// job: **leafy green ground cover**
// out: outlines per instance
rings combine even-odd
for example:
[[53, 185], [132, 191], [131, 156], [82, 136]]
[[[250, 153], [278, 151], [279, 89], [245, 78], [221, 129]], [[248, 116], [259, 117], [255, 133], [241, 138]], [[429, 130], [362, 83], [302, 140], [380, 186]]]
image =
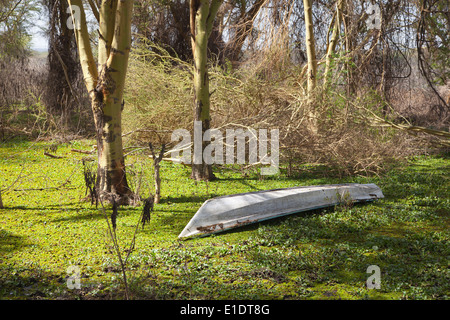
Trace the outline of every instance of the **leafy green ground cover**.
[[[130, 255], [127, 272], [130, 290], [133, 299], [449, 299], [449, 221], [450, 204], [449, 179], [450, 163], [447, 156], [419, 157], [378, 177], [348, 177], [344, 179], [313, 173], [307, 166], [292, 179], [283, 174], [261, 180], [256, 171], [241, 172], [235, 168], [214, 168], [219, 180], [208, 183], [191, 181], [189, 168], [167, 162], [162, 163], [162, 202], [155, 206], [150, 223], [137, 231], [135, 248]], [[89, 150], [93, 141], [75, 141], [59, 146], [55, 154], [65, 158], [55, 159], [43, 155], [51, 143], [39, 143], [16, 140], [0, 146], [0, 189], [7, 187], [21, 175], [15, 186], [3, 194], [4, 209], [0, 209], [0, 299], [120, 299], [124, 297], [120, 266], [112, 249], [103, 212], [83, 199], [85, 195], [81, 159], [87, 155], [70, 152], [71, 148]], [[268, 221], [212, 236], [182, 241], [177, 240], [177, 236], [204, 201], [214, 196], [273, 188], [343, 182], [377, 183], [387, 198], [373, 203], [353, 206], [345, 205]], [[150, 158], [134, 154], [127, 157], [129, 181], [136, 187], [141, 176], [141, 192], [145, 197], [152, 189], [152, 168]], [[125, 207], [120, 209], [117, 224], [117, 233], [122, 250], [128, 248], [143, 207]], [[378, 265], [381, 272], [381, 288], [369, 290], [366, 285], [369, 265]], [[67, 288], [68, 267], [72, 265], [78, 266], [81, 273], [81, 289]]]

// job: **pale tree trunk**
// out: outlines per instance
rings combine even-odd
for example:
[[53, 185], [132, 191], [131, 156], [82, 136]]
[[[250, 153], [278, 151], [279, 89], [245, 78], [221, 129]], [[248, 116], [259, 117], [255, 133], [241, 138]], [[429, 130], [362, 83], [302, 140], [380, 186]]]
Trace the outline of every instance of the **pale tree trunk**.
[[124, 105], [123, 93], [131, 43], [131, 21], [133, 0], [102, 0], [98, 14], [99, 27], [98, 69], [95, 63], [90, 45], [85, 15], [81, 0], [68, 0], [69, 4], [78, 6], [81, 10], [79, 28], [75, 30], [80, 59], [87, 88], [90, 95], [96, 129], [98, 158], [98, 169], [96, 185], [97, 191], [100, 197], [121, 204], [127, 204], [130, 199], [132, 193], [127, 183], [122, 144], [121, 113]]
[[310, 120], [309, 123], [309, 127], [313, 132], [317, 132], [317, 115], [313, 105], [313, 93], [316, 87], [317, 81], [317, 64], [315, 48], [315, 42], [313, 30], [312, 4], [312, 0], [303, 0], [304, 8], [305, 21], [306, 37], [307, 61], [307, 104], [308, 112]]
[[[201, 121], [202, 127], [202, 138], [205, 131], [210, 128], [210, 100], [209, 83], [207, 63], [207, 51], [208, 40], [211, 33], [215, 16], [223, 0], [191, 0], [190, 5], [190, 21], [192, 50], [194, 59], [194, 121]], [[202, 154], [194, 153], [194, 158], [191, 177], [196, 180], [211, 180], [215, 179], [211, 165], [207, 164], [203, 161], [203, 152], [208, 143], [202, 141]], [[200, 155], [202, 159], [197, 159]]]
[[306, 37], [306, 44], [308, 64], [307, 79], [307, 88], [308, 96], [315, 89], [317, 81], [317, 64], [315, 48], [315, 42], [313, 30], [312, 4], [312, 0], [303, 0], [304, 6], [305, 21]]
[[355, 6], [352, 0], [346, 0], [343, 9], [342, 20], [343, 24], [344, 38], [345, 39], [344, 44], [345, 51], [347, 56], [345, 64], [345, 68], [347, 80], [347, 95], [350, 96], [356, 93], [355, 78], [354, 70], [352, 66], [356, 54], [355, 49], [357, 35], [355, 31], [358, 28], [355, 28], [355, 22], [351, 20], [354, 15]]
[[324, 89], [328, 86], [331, 79], [331, 70], [330, 70], [337, 43], [339, 38], [341, 21], [341, 14], [344, 0], [337, 0], [336, 7], [335, 15], [334, 16], [334, 20], [331, 25], [332, 29], [332, 34], [327, 48], [326, 57], [324, 76]]
[[151, 143], [149, 143], [149, 147], [151, 151], [153, 160], [154, 162], [154, 175], [155, 193], [153, 201], [154, 201], [154, 204], [158, 204], [160, 202], [161, 196], [161, 188], [160, 167], [160, 163], [162, 160], [164, 155], [165, 149], [165, 144], [163, 144], [161, 149], [159, 155], [157, 156]]

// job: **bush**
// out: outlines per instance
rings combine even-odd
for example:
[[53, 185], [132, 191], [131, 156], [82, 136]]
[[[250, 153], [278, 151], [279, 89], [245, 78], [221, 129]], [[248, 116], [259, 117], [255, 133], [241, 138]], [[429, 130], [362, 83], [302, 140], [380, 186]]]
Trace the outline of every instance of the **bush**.
[[[227, 128], [242, 128], [265, 129], [278, 128], [280, 132], [280, 160], [289, 164], [290, 173], [300, 170], [300, 166], [307, 163], [326, 165], [341, 175], [354, 174], [373, 174], [385, 169], [386, 165], [415, 153], [421, 148], [413, 138], [392, 128], [380, 127], [373, 127], [370, 117], [372, 113], [383, 117], [384, 100], [375, 93], [367, 90], [360, 98], [348, 97], [341, 93], [337, 85], [326, 90], [319, 88], [315, 94], [314, 105], [308, 106], [302, 83], [298, 81], [301, 70], [288, 61], [281, 62], [274, 65], [272, 59], [263, 59], [254, 61], [233, 71], [228, 64], [220, 65], [210, 62], [211, 116], [211, 127], [223, 130]], [[141, 49], [133, 52], [130, 60], [129, 73], [126, 89], [126, 105], [123, 116], [124, 122], [124, 132], [133, 143], [151, 141], [157, 139], [164, 143], [170, 142], [170, 135], [173, 130], [180, 128], [191, 129], [193, 118], [193, 101], [191, 65], [169, 55], [161, 49]], [[313, 113], [315, 119], [310, 119]]]

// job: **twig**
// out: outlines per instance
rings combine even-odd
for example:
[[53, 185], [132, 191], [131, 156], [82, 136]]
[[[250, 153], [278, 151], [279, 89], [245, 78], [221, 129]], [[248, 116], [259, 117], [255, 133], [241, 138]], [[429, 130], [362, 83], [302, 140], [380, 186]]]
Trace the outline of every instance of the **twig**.
[[[77, 102], [80, 107], [81, 105], [81, 104], [76, 93], [75, 92], [72, 86], [70, 79], [69, 79], [67, 67], [64, 62], [57, 50], [53, 50], [56, 55], [60, 63], [63, 70], [65, 76], [66, 82], [68, 85], [71, 93]], [[54, 47], [56, 47], [55, 45]]]
[[7, 191], [15, 185], [19, 180], [24, 169], [24, 166], [22, 166], [22, 168], [19, 174], [12, 184], [9, 185], [9, 186], [4, 189], [0, 189], [0, 209], [4, 208], [2, 200], [2, 192], [6, 192]]
[[[58, 190], [71, 182], [70, 180], [77, 168], [75, 168], [66, 180], [62, 183], [54, 187], [36, 188], [16, 189], [11, 189], [14, 191], [35, 191], [54, 190]], [[78, 187], [66, 187], [66, 189], [75, 189]], [[4, 190], [7, 190], [12, 187], [11, 186], [6, 189]], [[17, 181], [19, 178], [19, 177], [15, 180]], [[15, 183], [14, 181], [13, 186]]]
[[88, 0], [89, 4], [91, 8], [92, 12], [94, 15], [98, 23], [100, 22], [100, 18], [98, 8], [96, 3], [92, 0]]
[[[13, 191], [37, 191], [54, 190], [58, 190], [63, 186], [58, 186], [56, 187], [52, 187], [40, 188], [36, 188], [18, 189], [13, 189]], [[68, 187], [65, 189], [77, 189], [77, 187]]]
[[[116, 221], [110, 220], [113, 224], [112, 228], [107, 214], [101, 198], [99, 197], [100, 204], [106, 220], [109, 234], [113, 243], [113, 246], [115, 250], [121, 267], [122, 275], [124, 283], [125, 291], [125, 297], [128, 301], [130, 299], [129, 290], [127, 281], [126, 270], [127, 263], [131, 253], [135, 247], [136, 236], [138, 228], [140, 224], [144, 227], [146, 221], [149, 222], [149, 217], [145, 218], [145, 207], [138, 221], [134, 230], [133, 236], [129, 248], [124, 251], [128, 253], [123, 260], [120, 250], [115, 229], [116, 229]], [[118, 218], [117, 217], [117, 206], [113, 199], [113, 214], [115, 215], [114, 219]], [[147, 214], [154, 209], [152, 205], [147, 210]]]
[[125, 157], [137, 151], [148, 149], [147, 147], [139, 147], [141, 148], [137, 148], [125, 154], [124, 153], [124, 157]]
[[159, 130], [141, 129], [135, 129], [137, 130], [133, 130], [123, 134], [122, 133], [122, 137], [125, 137], [131, 134], [138, 132], [149, 132], [158, 134], [158, 132], [165, 133], [169, 133], [172, 131], [168, 130]]
[[9, 16], [13, 13], [16, 8], [22, 1], [23, 0], [18, 0], [20, 1], [17, 1], [13, 7], [12, 7], [10, 11], [4, 14], [3, 13], [1, 17], [0, 18], [0, 22], [3, 22], [7, 20]]
[[[125, 290], [125, 296], [126, 300], [129, 300], [129, 296], [127, 280], [126, 271], [126, 263], [122, 258], [119, 245], [117, 241], [117, 237], [115, 231], [115, 229], [111, 228], [111, 225], [109, 221], [107, 213], [102, 201], [101, 197], [98, 197], [100, 202], [101, 207], [108, 225], [108, 231], [113, 242], [113, 245], [117, 255], [119, 262], [121, 266], [122, 274], [124, 282]], [[113, 200], [114, 202], [114, 197]]]
[[93, 151], [88, 151], [75, 149], [71, 149], [71, 152], [76, 152], [86, 154], [93, 154]]
[[126, 265], [129, 257], [132, 251], [134, 250], [135, 246], [136, 234], [140, 223], [142, 224], [142, 228], [144, 228], [145, 224], [150, 221], [150, 212], [153, 211], [153, 200], [151, 195], [150, 197], [144, 200], [144, 207], [139, 220], [137, 224], [136, 225], [133, 235], [132, 241], [130, 245], [130, 247], [127, 253], [124, 264]]
[[[398, 124], [392, 122], [382, 118], [377, 115], [372, 111], [362, 106], [357, 105], [351, 101], [348, 101], [356, 108], [364, 110], [370, 113], [372, 117], [362, 117], [372, 121], [371, 125], [381, 126], [388, 126], [397, 129], [402, 130], [410, 134], [419, 132], [424, 133], [435, 136], [444, 138], [445, 139], [450, 139], [450, 133], [445, 131], [431, 129], [423, 127], [410, 125]], [[450, 141], [440, 139], [439, 143], [445, 146], [450, 146]], [[340, 94], [337, 94], [343, 98], [346, 98]]]
[[[181, 164], [185, 166], [192, 166], [190, 165], [192, 164], [183, 162], [183, 159], [171, 158], [163, 158], [161, 160], [163, 161], [167, 161], [175, 163]], [[148, 156], [153, 159], [153, 156], [151, 155]]]
[[14, 182], [4, 189], [0, 189], [0, 193], [3, 192], [5, 192], [12, 188], [19, 180], [24, 169], [24, 166], [22, 166], [22, 168]]

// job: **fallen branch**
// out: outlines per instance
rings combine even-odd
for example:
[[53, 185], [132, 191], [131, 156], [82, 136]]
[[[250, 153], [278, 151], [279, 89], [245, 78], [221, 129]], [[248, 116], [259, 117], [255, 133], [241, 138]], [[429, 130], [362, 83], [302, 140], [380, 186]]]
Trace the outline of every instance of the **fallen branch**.
[[44, 152], [44, 156], [45, 155], [49, 157], [59, 159], [64, 158], [66, 157], [58, 156], [54, 155], [46, 152]]
[[125, 137], [134, 133], [147, 133], [145, 132], [152, 133], [157, 133], [155, 134], [162, 133], [169, 133], [172, 131], [168, 130], [157, 130], [141, 129], [138, 129], [122, 134], [122, 137]]
[[71, 152], [76, 152], [86, 154], [92, 154], [95, 152], [93, 151], [88, 151], [75, 149], [71, 149]]
[[[160, 160], [181, 164], [185, 166], [191, 166], [191, 164], [189, 163], [184, 163], [182, 159], [172, 158], [163, 158]], [[153, 159], [153, 156], [152, 155], [148, 155], [150, 156], [148, 157]]]
[[[58, 186], [56, 187], [35, 188], [19, 189], [11, 189], [14, 191], [37, 191], [54, 190], [59, 190], [59, 189], [64, 186]], [[77, 189], [77, 187], [67, 187], [64, 189]]]
[[[126, 157], [131, 154], [137, 151], [148, 149], [148, 147], [135, 147], [137, 148], [125, 154], [124, 153], [124, 157]], [[136, 148], [134, 147], [130, 147], [128, 148], [124, 148], [124, 150], [127, 149], [132, 148]]]

